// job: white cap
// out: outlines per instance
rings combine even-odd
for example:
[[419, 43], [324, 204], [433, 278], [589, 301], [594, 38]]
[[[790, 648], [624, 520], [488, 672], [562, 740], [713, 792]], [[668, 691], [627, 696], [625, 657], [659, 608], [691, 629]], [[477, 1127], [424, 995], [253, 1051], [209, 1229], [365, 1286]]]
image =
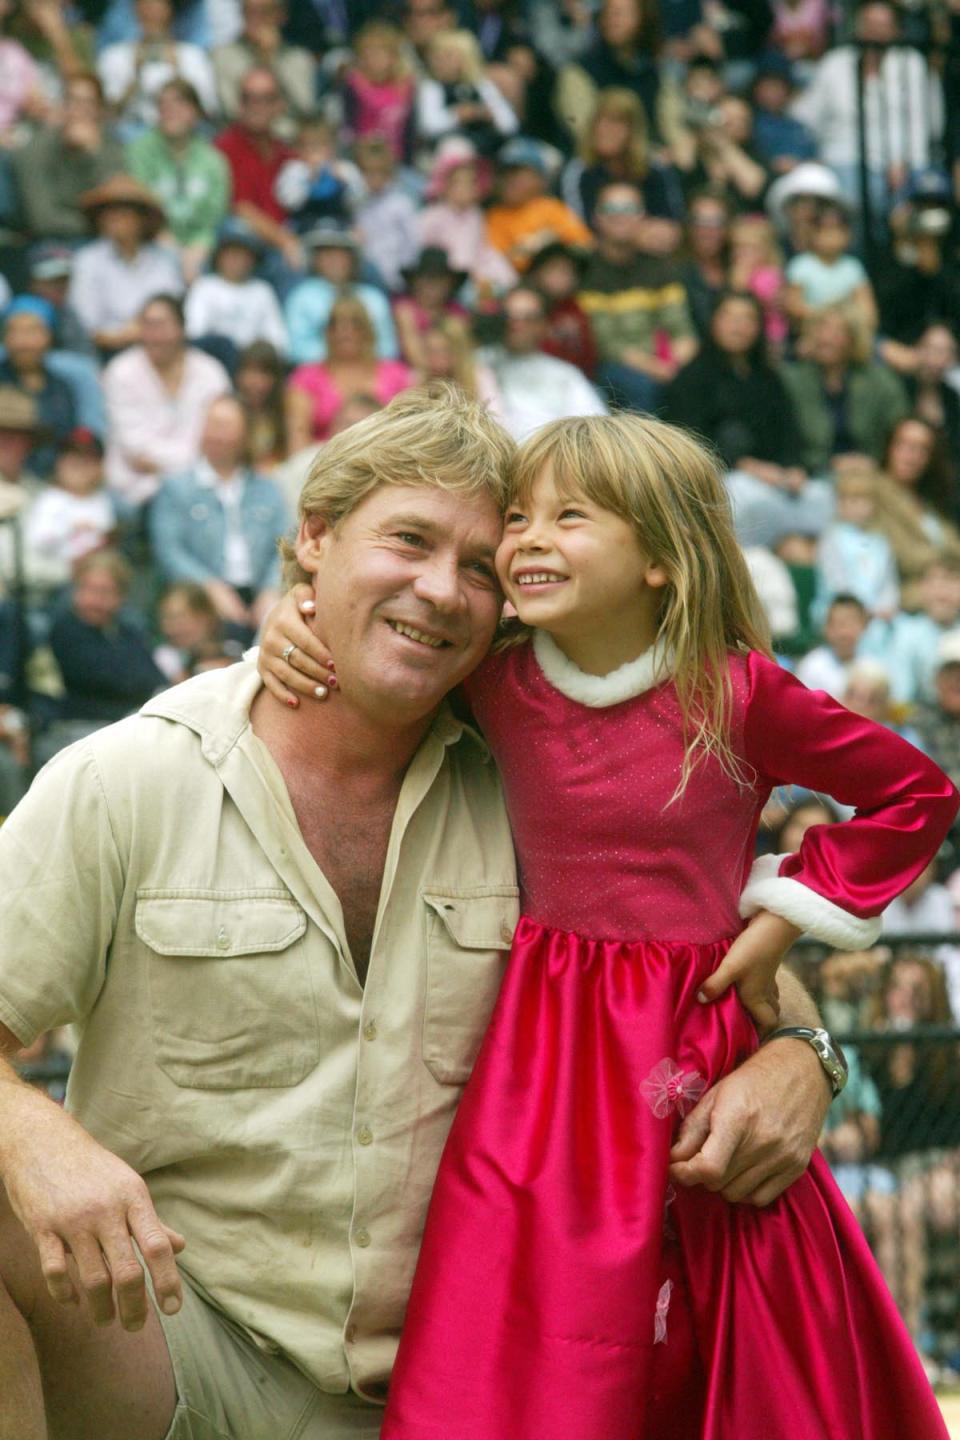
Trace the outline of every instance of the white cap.
[[938, 644], [937, 651], [936, 667], [938, 670], [950, 664], [960, 664], [960, 628], [955, 628], [943, 635]]
[[822, 199], [843, 200], [840, 182], [834, 171], [821, 163], [810, 161], [800, 164], [772, 184], [766, 198], [766, 207], [771, 218], [780, 228], [786, 228], [785, 207], [791, 200], [799, 196], [814, 196]]

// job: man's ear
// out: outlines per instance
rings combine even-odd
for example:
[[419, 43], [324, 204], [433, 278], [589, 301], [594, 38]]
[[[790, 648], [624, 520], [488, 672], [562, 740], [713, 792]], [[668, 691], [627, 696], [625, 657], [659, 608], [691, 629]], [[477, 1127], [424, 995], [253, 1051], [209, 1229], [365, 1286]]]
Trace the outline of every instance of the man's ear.
[[333, 534], [333, 526], [327, 518], [319, 514], [304, 516], [298, 531], [295, 546], [298, 563], [305, 572], [312, 575], [316, 572], [329, 547]]

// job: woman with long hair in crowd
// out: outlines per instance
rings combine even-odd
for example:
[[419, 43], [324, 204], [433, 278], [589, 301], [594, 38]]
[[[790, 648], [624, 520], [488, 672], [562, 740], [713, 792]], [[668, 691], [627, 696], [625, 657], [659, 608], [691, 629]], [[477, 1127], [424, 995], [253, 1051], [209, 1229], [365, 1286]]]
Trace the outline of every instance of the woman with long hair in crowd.
[[288, 455], [285, 395], [286, 368], [276, 348], [267, 341], [255, 341], [240, 353], [234, 378], [235, 388], [248, 417], [248, 441], [251, 468], [261, 473], [268, 473]]
[[713, 314], [719, 295], [730, 286], [731, 251], [730, 246], [731, 208], [725, 198], [704, 189], [691, 196], [688, 206], [684, 249], [681, 256], [681, 278], [686, 289], [691, 315], [699, 335], [703, 339], [709, 332]]
[[436, 380], [452, 381], [471, 398], [480, 400], [492, 414], [499, 417], [502, 407], [496, 380], [490, 368], [476, 358], [474, 346], [467, 326], [455, 317], [445, 317], [434, 322], [421, 338], [423, 360], [422, 377], [425, 382]]
[[960, 559], [960, 533], [955, 522], [956, 504], [951, 471], [941, 435], [927, 421], [912, 415], [899, 419], [892, 429], [883, 454], [882, 473], [877, 486], [877, 526], [891, 543], [901, 579], [901, 595], [903, 607], [910, 610], [918, 608], [920, 579], [934, 558], [941, 553]]
[[611, 87], [600, 92], [579, 148], [579, 155], [568, 162], [561, 176], [561, 198], [591, 226], [599, 193], [605, 184], [621, 181], [635, 185], [642, 193], [647, 214], [673, 217], [676, 204], [670, 192], [670, 174], [651, 162], [647, 123], [642, 103], [637, 93], [622, 87]]

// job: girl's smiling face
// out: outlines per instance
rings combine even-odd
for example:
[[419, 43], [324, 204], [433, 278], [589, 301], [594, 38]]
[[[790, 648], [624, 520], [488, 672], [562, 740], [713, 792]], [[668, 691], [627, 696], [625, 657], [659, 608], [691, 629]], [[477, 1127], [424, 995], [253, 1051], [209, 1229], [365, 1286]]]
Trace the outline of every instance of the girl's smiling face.
[[503, 537], [496, 556], [497, 572], [505, 592], [522, 622], [548, 631], [575, 662], [588, 669], [595, 663], [611, 669], [638, 655], [655, 641], [662, 588], [667, 582], [667, 573], [644, 553], [632, 524], [582, 496], [559, 493], [549, 463], [538, 475], [527, 498], [507, 506]]

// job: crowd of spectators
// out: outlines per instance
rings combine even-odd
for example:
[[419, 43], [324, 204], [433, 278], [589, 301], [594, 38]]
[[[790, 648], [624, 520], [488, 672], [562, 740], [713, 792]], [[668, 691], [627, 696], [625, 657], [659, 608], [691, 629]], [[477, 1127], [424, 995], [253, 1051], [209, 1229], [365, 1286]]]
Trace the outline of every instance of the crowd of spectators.
[[[737, 526], [784, 664], [852, 708], [898, 730], [960, 780], [960, 0], [842, 0], [200, 0], [0, 0], [0, 818], [18, 799], [36, 766], [69, 742], [128, 713], [159, 688], [238, 657], [278, 593], [277, 549], [311, 460], [326, 440], [425, 378], [450, 378], [484, 401], [519, 440], [554, 417], [625, 407], [654, 412], [705, 437], [723, 460]], [[875, 1243], [918, 1341], [928, 1323], [931, 1236], [955, 1233], [960, 1212], [960, 1049], [883, 1040], [960, 1016], [960, 949], [947, 937], [930, 947], [821, 959], [809, 972], [833, 1028], [877, 1036], [853, 1050], [853, 1079], [823, 1144]], [[960, 935], [960, 865], [951, 847], [889, 913], [890, 933]], [[762, 843], [790, 850], [805, 826], [844, 818], [830, 796], [774, 796]]]

